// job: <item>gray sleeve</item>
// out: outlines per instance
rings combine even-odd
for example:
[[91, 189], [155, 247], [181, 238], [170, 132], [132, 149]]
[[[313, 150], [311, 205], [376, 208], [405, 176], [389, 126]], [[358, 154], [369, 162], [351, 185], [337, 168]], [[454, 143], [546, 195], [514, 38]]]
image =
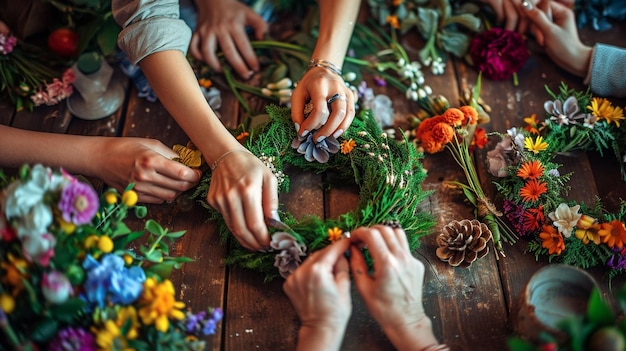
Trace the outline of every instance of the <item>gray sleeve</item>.
[[626, 97], [626, 49], [603, 44], [596, 44], [594, 48], [590, 65], [589, 76], [589, 85], [592, 92], [597, 95], [603, 96]]
[[134, 65], [150, 54], [161, 51], [170, 50], [178, 50], [186, 55], [191, 37], [191, 30], [179, 16], [179, 0], [112, 0], [112, 12], [116, 22], [123, 28], [118, 37], [118, 45], [126, 54]]

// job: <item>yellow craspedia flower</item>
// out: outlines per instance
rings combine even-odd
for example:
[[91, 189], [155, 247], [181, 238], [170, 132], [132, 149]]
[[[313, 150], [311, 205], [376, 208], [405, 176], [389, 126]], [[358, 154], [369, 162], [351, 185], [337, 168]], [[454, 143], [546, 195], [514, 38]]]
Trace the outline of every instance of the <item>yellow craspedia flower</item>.
[[116, 204], [118, 199], [117, 195], [115, 192], [109, 191], [105, 194], [104, 198], [106, 203], [110, 205]]
[[148, 278], [144, 283], [144, 290], [140, 302], [139, 316], [145, 325], [149, 325], [154, 324], [156, 329], [162, 332], [166, 332], [169, 327], [169, 318], [181, 320], [186, 316], [182, 310], [186, 306], [183, 302], [175, 300], [175, 290], [171, 280], [166, 280], [159, 284], [154, 278]]
[[0, 309], [2, 309], [6, 314], [10, 314], [14, 311], [15, 307], [15, 301], [13, 297], [9, 294], [3, 293], [4, 294], [0, 294]]
[[107, 236], [103, 236], [99, 238], [98, 245], [98, 249], [104, 253], [108, 253], [112, 252], [114, 248], [114, 244], [111, 238]]
[[121, 329], [117, 326], [115, 322], [111, 320], [107, 320], [104, 324], [102, 329], [95, 330], [95, 335], [96, 343], [100, 350], [113, 350], [134, 351], [134, 349], [129, 347], [128, 346], [127, 338], [122, 335]]
[[84, 245], [86, 249], [90, 249], [97, 246], [100, 238], [97, 235], [93, 234], [87, 237], [84, 242]]
[[132, 256], [128, 254], [124, 254], [123, 257], [123, 259], [126, 265], [128, 265], [132, 264], [134, 260]]
[[58, 223], [60, 228], [67, 234], [69, 235], [74, 233], [76, 229], [76, 225], [73, 223], [65, 221], [60, 215], [57, 219], [58, 219]]
[[136, 192], [133, 190], [126, 190], [122, 195], [122, 201], [126, 206], [131, 207], [135, 206], [138, 200], [138, 196]]

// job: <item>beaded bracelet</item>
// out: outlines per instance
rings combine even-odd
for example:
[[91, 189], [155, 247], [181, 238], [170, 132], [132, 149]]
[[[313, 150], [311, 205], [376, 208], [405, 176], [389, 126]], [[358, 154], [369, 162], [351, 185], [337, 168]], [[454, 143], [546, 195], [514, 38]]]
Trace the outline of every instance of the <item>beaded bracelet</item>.
[[215, 170], [218, 165], [219, 162], [226, 157], [231, 154], [237, 152], [244, 152], [249, 153], [249, 151], [245, 149], [233, 149], [235, 150], [230, 150], [224, 153], [213, 162], [210, 166], [212, 172]]
[[338, 75], [341, 77], [342, 76], [342, 72], [340, 68], [339, 68], [334, 64], [332, 62], [321, 59], [311, 59], [308, 65], [309, 69], [313, 67], [321, 67], [325, 68]]

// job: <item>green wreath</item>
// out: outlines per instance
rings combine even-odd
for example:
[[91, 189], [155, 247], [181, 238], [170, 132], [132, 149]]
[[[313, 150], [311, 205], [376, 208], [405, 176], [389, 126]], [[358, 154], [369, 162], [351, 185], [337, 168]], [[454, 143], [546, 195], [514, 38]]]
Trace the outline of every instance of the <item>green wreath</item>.
[[[340, 151], [330, 156], [327, 162], [307, 161], [304, 156], [292, 147], [292, 142], [297, 136], [290, 118], [290, 109], [275, 106], [268, 106], [269, 121], [251, 130], [245, 144], [246, 148], [258, 157], [272, 170], [279, 180], [279, 191], [289, 191], [289, 178], [283, 171], [285, 165], [289, 164], [303, 170], [320, 174], [331, 170], [343, 181], [351, 181], [359, 186], [359, 196], [358, 208], [332, 219], [325, 219], [312, 215], [297, 219], [289, 213], [281, 211], [281, 218], [289, 228], [285, 230], [270, 229], [273, 239], [281, 235], [292, 241], [303, 257], [294, 257], [296, 265], [306, 254], [325, 247], [340, 235], [361, 226], [368, 226], [389, 221], [396, 221], [406, 232], [411, 249], [418, 248], [420, 236], [427, 235], [434, 224], [432, 216], [420, 210], [419, 205], [431, 192], [422, 190], [421, 183], [427, 175], [421, 164], [422, 153], [417, 151], [415, 146], [405, 138], [399, 141], [389, 137], [381, 129], [370, 111], [362, 111], [355, 118], [349, 130], [339, 139]], [[264, 273], [267, 282], [279, 275], [278, 263], [286, 253], [276, 250], [264, 253], [247, 251], [234, 240], [234, 247], [225, 259], [225, 264], [234, 264]], [[206, 198], [212, 175], [207, 172], [193, 196], [209, 211], [208, 220], [217, 222], [222, 245], [226, 243], [230, 233], [220, 213], [207, 204]]]

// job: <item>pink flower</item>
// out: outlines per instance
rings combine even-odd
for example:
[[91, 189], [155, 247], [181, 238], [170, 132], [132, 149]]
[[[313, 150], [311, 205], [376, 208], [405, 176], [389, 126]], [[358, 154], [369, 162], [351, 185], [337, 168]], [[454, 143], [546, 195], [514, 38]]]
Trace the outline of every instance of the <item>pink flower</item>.
[[62, 80], [65, 85], [68, 85], [72, 83], [76, 80], [76, 76], [74, 71], [70, 68], [69, 68], [63, 73]]
[[45, 233], [41, 235], [26, 235], [22, 237], [22, 250], [25, 257], [28, 261], [33, 261], [38, 262], [41, 266], [48, 267], [50, 260], [54, 255], [54, 248], [56, 244], [56, 238], [51, 233]]
[[69, 280], [63, 273], [56, 271], [51, 272], [43, 274], [42, 283], [42, 292], [46, 300], [54, 304], [61, 304], [65, 302], [70, 296], [73, 292], [71, 284]]
[[79, 225], [86, 224], [90, 222], [98, 210], [99, 204], [98, 196], [92, 187], [79, 181], [72, 181], [63, 189], [58, 206], [62, 213], [63, 218], [66, 222], [70, 222]]
[[472, 40], [470, 44], [469, 51], [474, 67], [481, 71], [486, 78], [496, 80], [502, 80], [507, 79], [523, 67], [529, 56], [525, 41], [521, 35], [516, 32], [495, 27], [487, 31], [484, 31], [476, 35]]
[[0, 54], [7, 55], [12, 52], [17, 42], [17, 41], [16, 37], [0, 33]]

